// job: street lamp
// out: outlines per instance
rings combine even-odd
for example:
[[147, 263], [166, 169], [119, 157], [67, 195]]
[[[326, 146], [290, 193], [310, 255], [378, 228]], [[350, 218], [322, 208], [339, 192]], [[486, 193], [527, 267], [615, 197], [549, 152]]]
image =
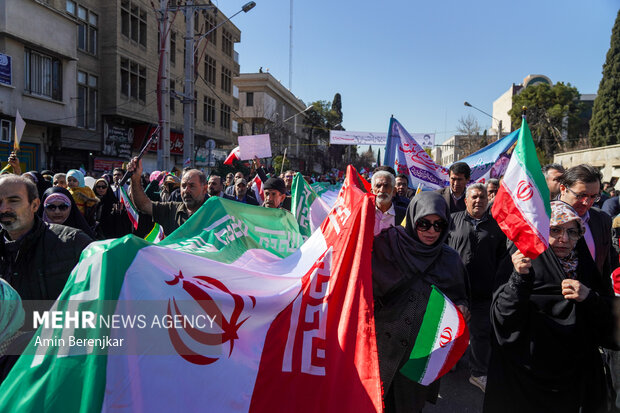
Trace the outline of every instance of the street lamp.
[[[237, 12], [221, 22], [217, 25], [205, 33], [200, 35], [197, 39], [197, 42], [194, 53], [198, 50], [201, 41], [224, 24], [229, 21], [234, 17], [242, 12], [247, 13], [257, 5], [253, 0], [247, 3]], [[215, 6], [211, 6], [209, 7], [215, 8]]]
[[469, 102], [465, 101], [464, 104], [465, 106], [473, 108], [486, 115], [490, 117], [494, 120], [498, 122], [498, 129], [497, 140], [501, 139], [502, 129], [502, 120], [498, 120], [488, 113], [470, 104]]

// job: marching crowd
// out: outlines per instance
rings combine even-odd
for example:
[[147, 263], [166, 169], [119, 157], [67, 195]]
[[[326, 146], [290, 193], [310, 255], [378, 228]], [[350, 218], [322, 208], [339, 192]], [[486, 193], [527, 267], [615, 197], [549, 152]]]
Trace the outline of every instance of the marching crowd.
[[[441, 190], [416, 193], [408, 186], [408, 178], [387, 167], [377, 167], [370, 178], [375, 202], [375, 236], [372, 265], [375, 318], [379, 362], [386, 411], [416, 412], [437, 399], [440, 382], [422, 387], [399, 372], [411, 352], [421, 326], [430, 285], [436, 286], [458, 307], [467, 322], [470, 333], [468, 356], [471, 383], [485, 393], [484, 410], [490, 412], [605, 412], [620, 408], [620, 392], [616, 400], [620, 367], [613, 310], [618, 265], [619, 197], [596, 169], [586, 164], [566, 169], [555, 163], [542, 168], [551, 196], [551, 216], [548, 249], [534, 260], [526, 257], [509, 242], [495, 220], [491, 210], [501, 183], [496, 179], [468, 185], [471, 170], [466, 163], [455, 163], [449, 169], [449, 186]], [[294, 171], [288, 170], [280, 178], [256, 163], [255, 173], [261, 178], [264, 199], [260, 203], [250, 190], [249, 177], [240, 172], [222, 177], [187, 168], [179, 175], [157, 171], [145, 176], [140, 159], [133, 158], [126, 169], [132, 173], [129, 186], [121, 182], [126, 171], [119, 168], [94, 180], [92, 187], [86, 186], [84, 174], [77, 170], [54, 174], [50, 171], [21, 173], [15, 154], [8, 158], [14, 172], [0, 177], [0, 300], [56, 300], [82, 251], [92, 240], [116, 238], [132, 233], [144, 237], [157, 222], [167, 235], [183, 224], [210, 197], [220, 197], [251, 205], [290, 210]], [[0, 384], [34, 332], [24, 331], [24, 310], [18, 305], [0, 305]], [[132, 224], [122, 198], [127, 193], [140, 214], [137, 227]]]

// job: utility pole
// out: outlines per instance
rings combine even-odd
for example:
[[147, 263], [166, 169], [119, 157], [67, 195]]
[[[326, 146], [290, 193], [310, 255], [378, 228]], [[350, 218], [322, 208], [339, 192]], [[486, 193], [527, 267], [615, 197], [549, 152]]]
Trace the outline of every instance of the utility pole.
[[187, 0], [183, 9], [185, 17], [186, 30], [185, 39], [185, 69], [184, 92], [183, 102], [184, 114], [184, 144], [183, 157], [184, 167], [189, 157], [189, 167], [194, 168], [194, 137], [195, 125], [194, 104], [195, 100], [194, 93], [194, 81], [195, 77], [194, 58], [194, 47], [195, 43], [194, 34], [194, 22], [195, 10], [193, 0]]
[[160, 88], [160, 94], [158, 97], [160, 100], [160, 113], [159, 122], [161, 129], [161, 138], [158, 143], [157, 158], [158, 170], [170, 171], [170, 111], [169, 98], [170, 94], [169, 85], [169, 64], [170, 36], [169, 25], [171, 24], [168, 19], [168, 0], [160, 0], [160, 22], [159, 26], [160, 30], [160, 71], [159, 69], [160, 76], [158, 80]]

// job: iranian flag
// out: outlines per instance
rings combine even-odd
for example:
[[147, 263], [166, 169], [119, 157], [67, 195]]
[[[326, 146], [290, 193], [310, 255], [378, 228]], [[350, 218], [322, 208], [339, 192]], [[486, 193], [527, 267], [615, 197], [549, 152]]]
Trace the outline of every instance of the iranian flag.
[[[254, 207], [212, 196], [187, 222], [155, 246], [131, 234], [119, 239], [96, 242], [86, 249], [52, 310], [65, 314], [94, 315], [94, 326], [62, 317], [59, 325], [42, 325], [0, 388], [0, 412], [64, 411], [139, 412], [187, 411], [238, 412], [374, 412], [382, 409], [372, 296], [371, 261], [375, 207], [370, 197], [353, 182], [346, 184], [329, 216], [304, 244], [295, 216], [284, 210]], [[189, 321], [201, 318], [202, 324]]]
[[136, 230], [138, 226], [139, 213], [138, 215], [137, 209], [125, 191], [124, 187], [119, 187], [120, 190], [121, 202], [125, 207], [128, 214], [129, 218], [133, 225]]
[[492, 214], [502, 230], [507, 236], [525, 256], [534, 259], [548, 248], [549, 226], [551, 212], [550, 205], [550, 194], [538, 160], [536, 154], [536, 150], [529, 127], [524, 117], [522, 121], [518, 139], [507, 169], [492, 207]]
[[306, 181], [300, 173], [296, 173], [294, 177], [291, 190], [292, 194], [292, 213], [295, 217], [299, 225], [300, 231], [304, 237], [308, 238], [317, 228], [319, 228], [327, 216], [331, 208], [313, 189]]
[[420, 329], [409, 359], [399, 371], [410, 379], [424, 385], [428, 385], [446, 374], [458, 361], [464, 353], [469, 343], [469, 333], [463, 316], [453, 303], [436, 287], [432, 286], [427, 306]]
[[261, 179], [257, 173], [254, 178], [251, 180], [249, 185], [252, 190], [254, 194], [255, 199], [262, 205], [263, 201], [264, 203], [264, 198], [263, 183]]
[[223, 164], [228, 165], [233, 165], [233, 161], [236, 160], [240, 160], [240, 150], [239, 145], [232, 150], [224, 161]]
[[153, 229], [146, 235], [144, 239], [147, 241], [154, 243], [158, 243], [164, 239], [165, 235], [163, 229], [160, 224], [156, 223], [155, 222]]

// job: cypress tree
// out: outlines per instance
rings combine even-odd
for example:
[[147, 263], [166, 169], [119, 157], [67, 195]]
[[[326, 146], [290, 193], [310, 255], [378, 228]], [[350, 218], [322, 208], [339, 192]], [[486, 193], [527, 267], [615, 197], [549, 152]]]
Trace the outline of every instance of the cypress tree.
[[619, 11], [614, 25], [612, 31], [610, 46], [603, 69], [603, 75], [594, 104], [592, 117], [590, 123], [590, 130], [589, 134], [591, 143], [595, 146], [601, 146], [620, 143], [620, 11]]

